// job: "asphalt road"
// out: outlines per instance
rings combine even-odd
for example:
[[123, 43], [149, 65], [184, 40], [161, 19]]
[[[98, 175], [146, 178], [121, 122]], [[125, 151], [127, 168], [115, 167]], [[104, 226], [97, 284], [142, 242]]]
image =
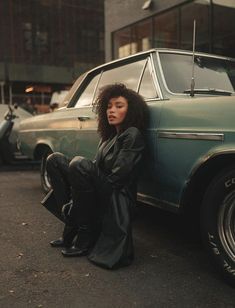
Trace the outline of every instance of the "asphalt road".
[[235, 290], [224, 282], [215, 270], [201, 245], [200, 241], [188, 233], [181, 221], [177, 216], [146, 206], [139, 208], [134, 223], [135, 260], [132, 266], [114, 271], [105, 270], [90, 264], [86, 257], [78, 258], [63, 258], [59, 249], [49, 247], [49, 241], [61, 235], [62, 223], [48, 213], [40, 204], [43, 194], [40, 188], [39, 171], [33, 166], [25, 168], [0, 169], [0, 235], [1, 241], [0, 252], [1, 256], [0, 269], [0, 307], [4, 308], [13, 307], [47, 307], [51, 308], [70, 307], [82, 308], [93, 307], [182, 307], [235, 307]]

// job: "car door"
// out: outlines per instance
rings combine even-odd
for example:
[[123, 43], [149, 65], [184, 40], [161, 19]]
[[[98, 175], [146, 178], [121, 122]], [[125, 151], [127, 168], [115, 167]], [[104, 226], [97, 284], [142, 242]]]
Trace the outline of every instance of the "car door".
[[77, 123], [78, 127], [78, 131], [75, 138], [76, 147], [71, 151], [70, 156], [72, 157], [78, 155], [93, 159], [96, 152], [97, 146], [99, 141], [99, 137], [97, 131], [97, 117], [93, 110], [92, 104], [94, 99], [94, 95], [96, 91], [101, 72], [98, 70], [92, 72], [88, 74], [76, 92], [70, 104], [69, 103], [69, 108], [76, 116]]
[[149, 111], [149, 122], [146, 134], [146, 151], [143, 163], [143, 166], [138, 187], [138, 199], [151, 204], [156, 204], [157, 200], [158, 192], [159, 188], [158, 181], [157, 154], [158, 156], [157, 147], [157, 132], [160, 125], [160, 120], [162, 105], [162, 95], [160, 87], [157, 78], [154, 65], [154, 59], [151, 54], [147, 60], [145, 65], [137, 91], [145, 100], [148, 105]]

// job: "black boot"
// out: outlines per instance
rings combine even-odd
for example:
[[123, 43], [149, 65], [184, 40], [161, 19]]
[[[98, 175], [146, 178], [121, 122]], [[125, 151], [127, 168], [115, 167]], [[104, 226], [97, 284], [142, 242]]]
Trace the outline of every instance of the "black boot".
[[51, 241], [50, 244], [52, 247], [57, 247], [55, 248], [60, 247], [65, 247], [65, 244], [62, 238], [59, 238], [59, 239]]
[[68, 257], [76, 257], [83, 256], [87, 255], [91, 246], [92, 242], [92, 234], [90, 228], [86, 225], [82, 225], [84, 226], [79, 227], [79, 229], [77, 237], [73, 246], [69, 248], [67, 248], [63, 250], [62, 251], [63, 256]]
[[62, 238], [57, 239], [50, 242], [50, 245], [53, 247], [64, 247], [68, 248], [72, 246], [73, 245], [73, 241], [77, 234], [77, 228], [66, 225], [65, 225]]

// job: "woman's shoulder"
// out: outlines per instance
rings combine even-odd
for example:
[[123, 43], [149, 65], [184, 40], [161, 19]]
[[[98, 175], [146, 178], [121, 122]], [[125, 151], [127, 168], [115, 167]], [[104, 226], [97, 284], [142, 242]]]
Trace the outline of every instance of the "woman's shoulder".
[[119, 137], [128, 136], [128, 135], [135, 136], [140, 136], [142, 135], [139, 129], [133, 126], [128, 128], [120, 134]]
[[129, 127], [123, 132], [119, 135], [117, 139], [120, 141], [124, 142], [128, 141], [126, 142], [137, 143], [135, 142], [140, 143], [138, 142], [142, 143], [144, 142], [144, 138], [141, 132], [138, 128], [134, 127]]

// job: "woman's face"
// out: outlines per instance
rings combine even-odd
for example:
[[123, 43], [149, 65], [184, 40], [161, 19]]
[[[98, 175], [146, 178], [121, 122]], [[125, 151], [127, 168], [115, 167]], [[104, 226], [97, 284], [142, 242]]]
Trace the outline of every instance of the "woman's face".
[[121, 124], [124, 120], [126, 116], [128, 109], [128, 102], [125, 97], [120, 96], [119, 97], [113, 98], [110, 99], [107, 108], [107, 112], [106, 110], [108, 122], [111, 125], [115, 126], [116, 130], [119, 131]]

